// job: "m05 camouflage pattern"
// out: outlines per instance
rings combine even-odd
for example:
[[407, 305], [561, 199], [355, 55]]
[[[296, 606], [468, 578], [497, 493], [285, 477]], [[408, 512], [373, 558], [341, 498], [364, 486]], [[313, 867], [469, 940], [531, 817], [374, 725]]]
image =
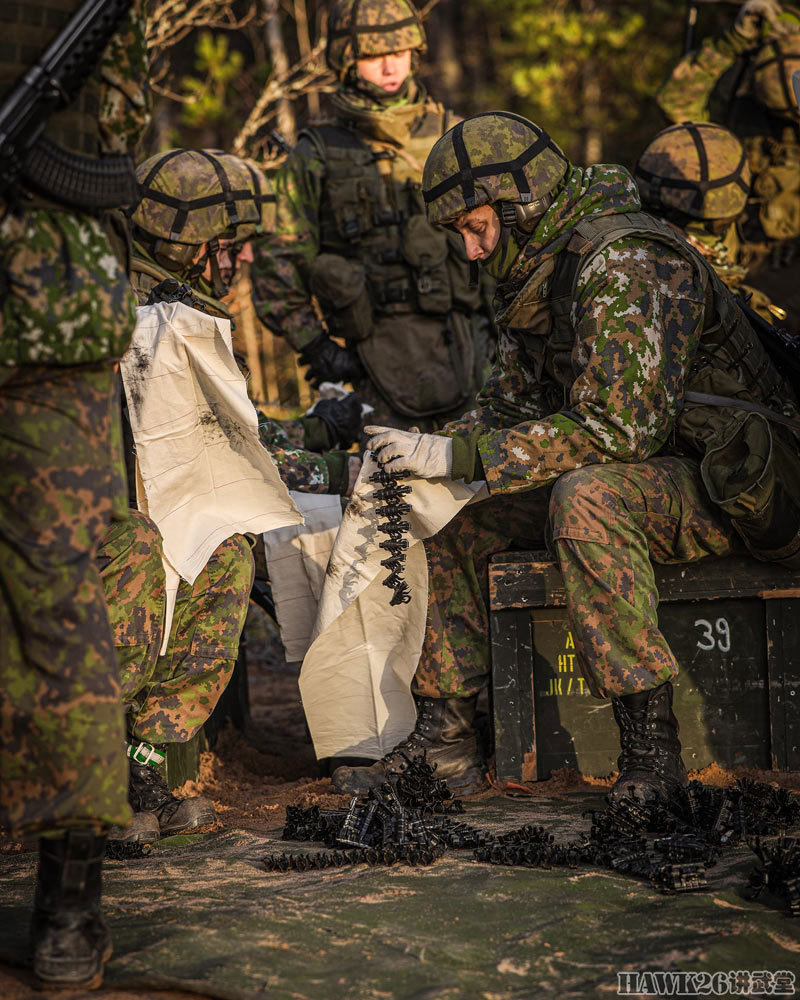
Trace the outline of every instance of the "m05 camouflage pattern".
[[189, 741], [208, 719], [233, 672], [253, 579], [253, 560], [249, 544], [243, 536], [237, 534], [221, 542], [193, 584], [181, 580], [167, 648], [162, 656], [165, 586], [161, 537], [155, 524], [138, 511], [131, 511], [128, 520], [111, 527], [97, 553], [120, 670], [122, 695], [129, 735], [153, 744]]
[[[113, 516], [126, 509], [114, 367], [108, 360], [123, 353], [132, 331], [135, 300], [124, 273], [125, 235], [111, 215], [99, 219], [45, 203], [0, 204], [0, 269], [4, 294], [0, 310], [0, 640], [0, 825], [16, 836], [58, 831], [70, 826], [99, 827], [128, 822], [127, 772], [119, 678], [102, 586], [92, 557]], [[83, 153], [131, 153], [148, 120], [144, 0], [135, 0], [129, 16], [106, 47], [91, 85], [99, 100], [95, 132], [98, 148]], [[4, 4], [0, 10], [0, 31], [13, 40], [31, 27], [17, 19], [34, 12], [34, 5]], [[0, 78], [9, 86], [17, 69], [15, 46], [0, 58]], [[42, 47], [49, 40], [43, 28]]]
[[542, 549], [546, 540], [559, 560], [567, 594], [567, 606], [579, 663], [590, 692], [596, 696], [622, 695], [653, 687], [677, 674], [678, 664], [658, 627], [656, 590], [652, 564], [690, 562], [708, 555], [724, 556], [741, 548], [734, 531], [725, 524], [706, 496], [695, 460], [659, 457], [640, 464], [611, 463], [569, 472], [549, 487], [509, 496], [503, 495], [464, 509], [444, 530], [425, 542], [430, 580], [428, 622], [420, 663], [413, 682], [414, 691], [426, 697], [465, 697], [478, 693], [490, 678], [487, 566], [491, 555], [515, 547]]
[[84, 366], [24, 366], [8, 379], [0, 391], [0, 581], [4, 600], [0, 601], [0, 826], [18, 837], [73, 826], [127, 823], [127, 764], [123, 752], [124, 728], [118, 672], [100, 577], [92, 555], [107, 529], [122, 481], [109, 462], [109, 443], [119, 404], [114, 392], [116, 373], [110, 362]]

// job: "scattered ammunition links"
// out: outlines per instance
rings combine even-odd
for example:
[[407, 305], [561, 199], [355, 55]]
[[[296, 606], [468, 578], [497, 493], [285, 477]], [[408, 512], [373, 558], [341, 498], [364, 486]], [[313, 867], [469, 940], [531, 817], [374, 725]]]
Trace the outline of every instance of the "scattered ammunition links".
[[[283, 840], [321, 841], [332, 850], [306, 854], [272, 854], [263, 859], [268, 871], [307, 871], [360, 863], [372, 866], [433, 864], [449, 849], [473, 848], [475, 860], [488, 864], [549, 869], [590, 865], [646, 880], [665, 895], [708, 889], [707, 870], [715, 864], [725, 846], [746, 842], [758, 859], [748, 881], [755, 897], [766, 889], [784, 898], [789, 916], [800, 917], [800, 839], [787, 837], [785, 832], [800, 820], [800, 799], [781, 789], [742, 778], [730, 789], [707, 786], [695, 781], [676, 791], [666, 803], [644, 803], [630, 793], [602, 810], [590, 813], [591, 829], [579, 840], [559, 844], [542, 826], [526, 825], [498, 835], [450, 818], [464, 809], [422, 754], [414, 758], [403, 753], [400, 764], [387, 774], [387, 782], [364, 797], [354, 796], [347, 810], [287, 807]], [[660, 834], [649, 845], [646, 833]], [[776, 841], [767, 843], [761, 838], [778, 835]]]

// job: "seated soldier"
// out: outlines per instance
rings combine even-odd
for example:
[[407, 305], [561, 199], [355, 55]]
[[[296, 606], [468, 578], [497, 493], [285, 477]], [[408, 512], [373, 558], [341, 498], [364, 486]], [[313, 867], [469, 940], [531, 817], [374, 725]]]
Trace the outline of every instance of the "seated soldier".
[[748, 271], [737, 232], [737, 221], [745, 209], [750, 188], [751, 173], [744, 148], [738, 138], [723, 126], [706, 122], [685, 122], [667, 128], [658, 133], [642, 152], [633, 171], [644, 207], [673, 226], [700, 253], [710, 262], [722, 280], [768, 323], [781, 322], [786, 318], [786, 311], [761, 292], [743, 283]]
[[[166, 744], [189, 741], [207, 721], [233, 672], [253, 579], [253, 559], [247, 538], [237, 534], [221, 542], [192, 586], [181, 580], [165, 653], [161, 655], [166, 595], [161, 536], [154, 522], [134, 509], [127, 520], [111, 526], [97, 554], [120, 666], [127, 725], [130, 777], [129, 798], [135, 814], [130, 826], [112, 832], [114, 839], [144, 841], [197, 828], [216, 820], [212, 803], [198, 796], [180, 800], [171, 794], [158, 767], [164, 760]], [[176, 150], [148, 159], [136, 170], [144, 195], [134, 214], [133, 284], [142, 305], [166, 278], [176, 278], [190, 286], [199, 307], [212, 314], [231, 318], [220, 298], [227, 293], [239, 262], [248, 259], [247, 240], [269, 220], [264, 208], [269, 205], [266, 179], [258, 167], [231, 155], [200, 150]], [[361, 461], [343, 451], [318, 454], [293, 445], [283, 425], [260, 414], [259, 433], [291, 490], [349, 494]], [[354, 396], [326, 402], [322, 415], [295, 421], [289, 429], [295, 441], [312, 437], [319, 448], [338, 443], [346, 448], [359, 434], [361, 405]]]
[[430, 584], [427, 632], [413, 685], [419, 715], [413, 732], [384, 758], [367, 768], [340, 767], [332, 777], [337, 788], [353, 794], [383, 781], [388, 767], [402, 765], [402, 753], [425, 751], [456, 790], [478, 787], [483, 773], [472, 724], [477, 696], [489, 678], [487, 565], [491, 555], [515, 545], [540, 549], [546, 539], [560, 562], [577, 659], [593, 696], [610, 699], [622, 746], [613, 800], [632, 789], [644, 799], [662, 799], [687, 782], [673, 706], [672, 680], [679, 670], [675, 657], [659, 628], [653, 563], [680, 563], [729, 554], [743, 543], [756, 557], [800, 566], [800, 453], [796, 436], [780, 422], [797, 413], [792, 391], [775, 368], [743, 314], [708, 262], [669, 226], [642, 212], [635, 184], [626, 169], [615, 165], [574, 166], [541, 128], [511, 113], [480, 114], [457, 125], [436, 143], [425, 164], [423, 190], [430, 222], [457, 228], [470, 259], [480, 261], [498, 281], [499, 362], [478, 399], [482, 405], [435, 435], [369, 427], [370, 445], [389, 472], [399, 468], [421, 477], [486, 481], [490, 499], [469, 506], [426, 543]]

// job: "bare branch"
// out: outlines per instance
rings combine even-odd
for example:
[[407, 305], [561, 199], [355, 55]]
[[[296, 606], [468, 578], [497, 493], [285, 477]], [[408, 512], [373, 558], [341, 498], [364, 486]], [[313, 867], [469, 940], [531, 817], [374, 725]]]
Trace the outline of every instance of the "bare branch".
[[428, 0], [424, 7], [418, 11], [420, 20], [424, 21], [428, 16], [433, 9], [437, 6], [440, 0]]
[[310, 91], [318, 92], [334, 90], [336, 85], [335, 75], [328, 69], [324, 58], [325, 42], [323, 38], [311, 50], [306, 57], [302, 58], [283, 74], [270, 77], [252, 111], [233, 143], [233, 153], [245, 156], [256, 135], [277, 117], [279, 102], [306, 94]]

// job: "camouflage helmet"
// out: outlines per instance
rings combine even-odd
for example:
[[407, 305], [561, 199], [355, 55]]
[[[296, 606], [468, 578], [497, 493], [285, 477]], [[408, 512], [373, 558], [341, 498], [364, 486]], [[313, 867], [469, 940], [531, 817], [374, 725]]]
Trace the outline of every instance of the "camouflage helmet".
[[189, 149], [175, 149], [154, 155], [139, 165], [136, 172], [140, 187], [141, 199], [132, 216], [133, 223], [153, 237], [172, 243], [199, 245], [216, 238], [244, 240], [261, 229], [265, 206], [274, 200], [262, 170], [253, 163], [217, 150]]
[[341, 79], [358, 59], [411, 49], [423, 54], [426, 47], [425, 33], [418, 13], [408, 0], [339, 0], [332, 13], [329, 28], [326, 55], [327, 64]]
[[[437, 141], [426, 160], [423, 173], [423, 193], [429, 222], [442, 225], [450, 223], [466, 212], [485, 204], [522, 205], [529, 216], [541, 215], [551, 203], [553, 193], [569, 168], [569, 162], [561, 150], [545, 131], [526, 119], [511, 113], [500, 111], [479, 114], [459, 122]], [[500, 216], [506, 222], [505, 213]]]
[[786, 117], [798, 118], [798, 108], [794, 95], [792, 83], [793, 72], [800, 70], [800, 34], [795, 33], [782, 40], [772, 39], [764, 43], [754, 61], [751, 87], [753, 95], [763, 104], [773, 112]]
[[717, 124], [684, 122], [664, 129], [647, 145], [633, 170], [644, 205], [657, 211], [676, 210], [686, 215], [705, 220], [733, 219], [744, 209], [750, 187], [751, 174], [744, 148], [738, 138], [725, 128]]

